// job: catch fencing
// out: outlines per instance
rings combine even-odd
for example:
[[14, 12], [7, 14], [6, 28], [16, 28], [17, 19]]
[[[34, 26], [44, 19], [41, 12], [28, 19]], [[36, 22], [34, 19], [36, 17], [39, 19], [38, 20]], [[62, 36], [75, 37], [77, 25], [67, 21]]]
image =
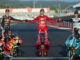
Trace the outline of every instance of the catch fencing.
[[55, 26], [61, 28], [61, 27], [64, 28], [70, 28], [72, 31], [73, 27], [73, 23], [69, 22], [58, 22], [52, 23], [48, 22], [48, 25], [53, 26]]

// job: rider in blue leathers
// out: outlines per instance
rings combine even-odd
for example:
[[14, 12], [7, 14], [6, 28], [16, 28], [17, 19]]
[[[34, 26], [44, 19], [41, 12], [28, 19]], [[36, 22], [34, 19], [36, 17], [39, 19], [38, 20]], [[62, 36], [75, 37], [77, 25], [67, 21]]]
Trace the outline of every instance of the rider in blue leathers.
[[5, 10], [5, 14], [6, 15], [2, 16], [1, 20], [1, 24], [2, 34], [2, 39], [0, 40], [4, 41], [5, 35], [3, 34], [8, 33], [9, 33], [10, 29], [10, 23], [13, 22], [24, 22], [18, 19], [16, 19], [9, 15], [10, 11], [11, 10], [7, 9]]

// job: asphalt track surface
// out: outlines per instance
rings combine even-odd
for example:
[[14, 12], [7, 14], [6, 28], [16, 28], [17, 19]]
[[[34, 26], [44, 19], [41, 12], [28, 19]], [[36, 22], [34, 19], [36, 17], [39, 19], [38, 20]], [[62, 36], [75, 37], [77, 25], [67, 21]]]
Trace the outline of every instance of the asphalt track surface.
[[[21, 45], [22, 55], [24, 57], [37, 57], [35, 43], [37, 39], [38, 30], [37, 32], [38, 24], [36, 23], [20, 23], [13, 25], [11, 28], [11, 30], [19, 34], [19, 35], [23, 41], [23, 44]], [[66, 57], [66, 51], [65, 46], [65, 42], [69, 35], [71, 35], [71, 32], [70, 31], [62, 30], [50, 27], [48, 27], [48, 36], [51, 43], [50, 49], [49, 49], [48, 53], [48, 57]]]

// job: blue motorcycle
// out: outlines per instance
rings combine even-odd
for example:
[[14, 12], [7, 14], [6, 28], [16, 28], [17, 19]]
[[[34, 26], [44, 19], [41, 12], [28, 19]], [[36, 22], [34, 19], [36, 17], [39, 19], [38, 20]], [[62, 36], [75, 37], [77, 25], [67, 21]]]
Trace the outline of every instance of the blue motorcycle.
[[80, 26], [80, 23], [72, 26], [75, 27], [73, 28], [73, 32], [71, 36], [69, 36], [65, 43], [67, 50], [66, 48], [67, 52], [67, 56], [71, 59], [69, 60], [75, 60], [79, 59], [80, 60], [80, 38], [79, 29], [75, 28], [78, 27]]
[[71, 60], [75, 60], [73, 59], [78, 58], [79, 60], [80, 56], [80, 37], [79, 39], [77, 35], [76, 37], [78, 38], [74, 38], [72, 34], [70, 37], [69, 35], [69, 37], [65, 43], [65, 44], [67, 48], [67, 55]]

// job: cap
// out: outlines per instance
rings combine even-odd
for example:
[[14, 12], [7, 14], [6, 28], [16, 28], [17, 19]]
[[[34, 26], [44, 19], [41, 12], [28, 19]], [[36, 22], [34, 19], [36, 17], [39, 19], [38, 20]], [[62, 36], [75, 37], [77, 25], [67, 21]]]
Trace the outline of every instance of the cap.
[[77, 9], [74, 13], [74, 14], [78, 14], [78, 10]]
[[5, 12], [9, 12], [11, 10], [7, 9], [6, 8]]
[[43, 9], [41, 9], [40, 12], [45, 10]]

